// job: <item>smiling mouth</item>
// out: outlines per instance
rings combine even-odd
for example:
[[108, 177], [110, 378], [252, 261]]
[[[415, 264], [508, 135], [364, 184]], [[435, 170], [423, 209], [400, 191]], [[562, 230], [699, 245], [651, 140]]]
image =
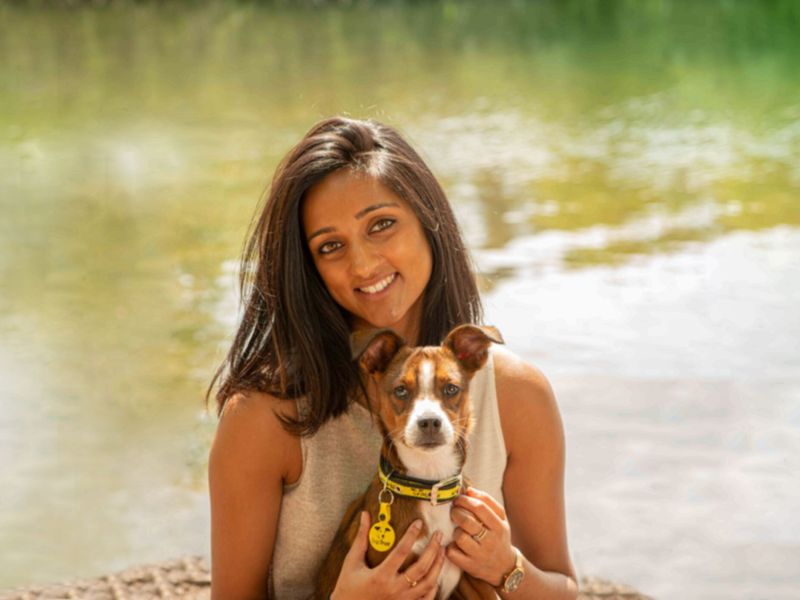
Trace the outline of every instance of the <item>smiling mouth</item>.
[[392, 283], [396, 277], [398, 273], [393, 273], [386, 277], [375, 284], [371, 286], [362, 288], [355, 288], [360, 292], [368, 294], [376, 294], [382, 291]]

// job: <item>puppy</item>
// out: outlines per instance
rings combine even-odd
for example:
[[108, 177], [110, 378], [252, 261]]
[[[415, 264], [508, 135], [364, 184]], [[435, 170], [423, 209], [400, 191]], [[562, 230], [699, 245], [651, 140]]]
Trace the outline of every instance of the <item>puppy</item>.
[[[499, 332], [491, 327], [463, 325], [452, 329], [441, 346], [411, 348], [392, 330], [375, 330], [354, 334], [351, 343], [353, 356], [358, 362], [365, 386], [370, 392], [367, 402], [383, 434], [383, 444], [376, 474], [365, 493], [349, 505], [319, 573], [314, 598], [328, 599], [335, 585], [345, 557], [357, 533], [361, 511], [367, 510], [371, 516], [370, 540], [366, 560], [371, 568], [381, 563], [414, 520], [421, 518], [423, 522], [422, 534], [400, 570], [405, 570], [419, 556], [436, 530], [442, 530], [442, 546], [451, 542], [455, 526], [450, 518], [451, 502], [467, 485], [461, 474], [466, 457], [468, 436], [473, 425], [468, 387], [473, 376], [486, 362], [490, 343], [503, 343]], [[496, 592], [488, 583], [471, 577], [446, 559], [439, 577], [437, 598], [496, 599]]]

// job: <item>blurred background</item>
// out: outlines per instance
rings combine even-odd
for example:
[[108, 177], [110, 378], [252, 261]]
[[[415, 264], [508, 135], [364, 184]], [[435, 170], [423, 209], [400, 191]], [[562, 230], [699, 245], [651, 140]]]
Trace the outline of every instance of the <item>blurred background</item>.
[[204, 410], [204, 392], [230, 341], [237, 319], [236, 265], [249, 221], [280, 157], [320, 118], [338, 114], [379, 119], [398, 127], [425, 157], [449, 194], [479, 268], [489, 317], [515, 350], [547, 373], [560, 401], [568, 444], [566, 494], [570, 546], [578, 573], [622, 580], [657, 598], [796, 598], [800, 584], [800, 54], [800, 3], [790, 0], [757, 1], [579, 0], [425, 2], [6, 2], [0, 11], [0, 588], [94, 575], [164, 558], [209, 553], [207, 454], [216, 424], [216, 412]]

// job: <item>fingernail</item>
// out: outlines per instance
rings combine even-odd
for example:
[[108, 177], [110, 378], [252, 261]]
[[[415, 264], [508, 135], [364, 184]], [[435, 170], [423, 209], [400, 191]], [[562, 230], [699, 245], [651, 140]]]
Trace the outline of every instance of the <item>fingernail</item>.
[[436, 542], [439, 543], [440, 543], [443, 537], [443, 533], [441, 531], [437, 531], [434, 536]]
[[415, 531], [420, 530], [422, 526], [422, 521], [418, 519], [414, 521], [411, 526]]

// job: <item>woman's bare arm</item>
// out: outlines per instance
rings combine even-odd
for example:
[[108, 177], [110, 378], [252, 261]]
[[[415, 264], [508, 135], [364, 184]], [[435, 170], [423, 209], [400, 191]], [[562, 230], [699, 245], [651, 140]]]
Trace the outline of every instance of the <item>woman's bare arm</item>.
[[209, 481], [211, 512], [211, 542], [212, 600], [259, 600], [267, 597], [267, 580], [277, 528], [283, 483], [299, 477], [300, 441], [285, 431], [273, 411], [280, 410], [285, 414], [296, 415], [294, 402], [281, 402], [268, 394], [235, 395], [228, 401], [219, 422], [209, 457]]
[[577, 594], [576, 579], [567, 544], [564, 496], [565, 443], [562, 423], [555, 397], [548, 381], [542, 373], [510, 352], [500, 349], [495, 354], [497, 392], [503, 430], [509, 455], [503, 486], [506, 510], [512, 534], [512, 541], [531, 563], [534, 573], [528, 573], [527, 582], [517, 593], [520, 597], [555, 598], [575, 598]]

